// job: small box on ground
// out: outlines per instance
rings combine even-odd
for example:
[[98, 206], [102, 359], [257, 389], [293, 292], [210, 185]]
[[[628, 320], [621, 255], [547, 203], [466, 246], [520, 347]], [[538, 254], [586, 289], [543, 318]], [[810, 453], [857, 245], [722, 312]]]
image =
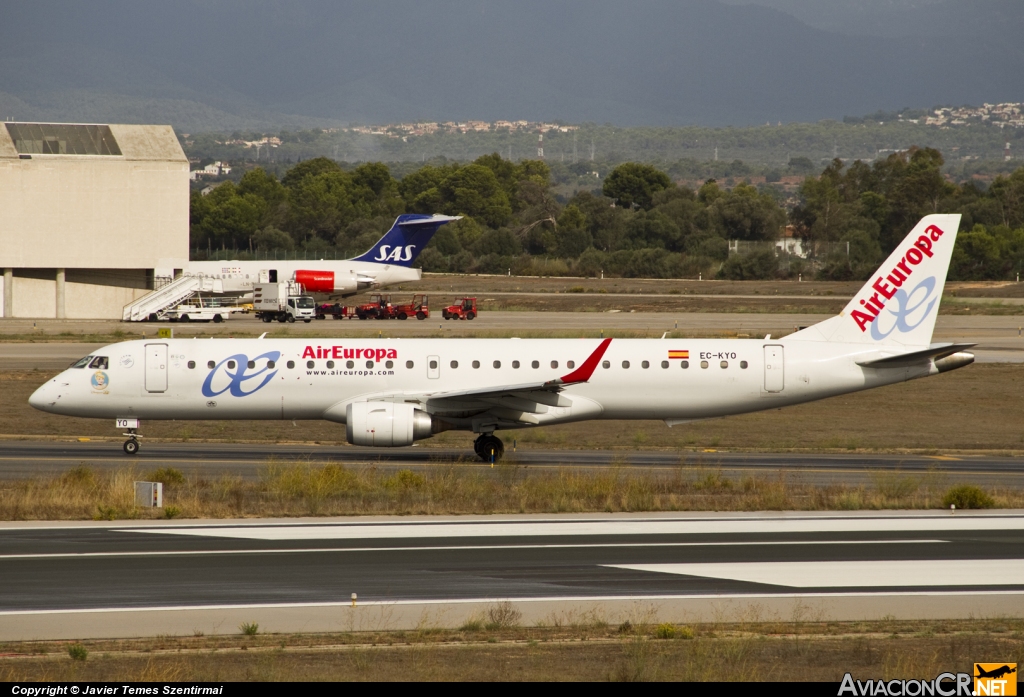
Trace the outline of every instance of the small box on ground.
[[144, 507], [149, 507], [162, 508], [162, 490], [163, 484], [159, 482], [148, 482], [134, 481], [135, 493], [135, 501], [137, 506]]

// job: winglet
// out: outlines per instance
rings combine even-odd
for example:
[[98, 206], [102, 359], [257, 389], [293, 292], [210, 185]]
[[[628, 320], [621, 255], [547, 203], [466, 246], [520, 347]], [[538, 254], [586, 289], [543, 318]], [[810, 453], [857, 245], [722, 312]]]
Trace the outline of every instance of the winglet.
[[605, 338], [597, 348], [586, 360], [581, 366], [570, 373], [560, 378], [558, 382], [562, 384], [571, 384], [588, 382], [611, 342], [612, 338]]

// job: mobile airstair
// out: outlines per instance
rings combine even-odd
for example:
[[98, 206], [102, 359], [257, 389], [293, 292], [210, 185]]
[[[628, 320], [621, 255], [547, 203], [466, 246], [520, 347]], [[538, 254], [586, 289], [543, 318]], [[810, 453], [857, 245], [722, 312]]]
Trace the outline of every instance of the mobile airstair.
[[143, 321], [155, 319], [164, 311], [176, 307], [199, 292], [216, 293], [223, 292], [223, 284], [221, 280], [202, 276], [182, 276], [169, 283], [126, 305], [123, 310], [122, 321]]

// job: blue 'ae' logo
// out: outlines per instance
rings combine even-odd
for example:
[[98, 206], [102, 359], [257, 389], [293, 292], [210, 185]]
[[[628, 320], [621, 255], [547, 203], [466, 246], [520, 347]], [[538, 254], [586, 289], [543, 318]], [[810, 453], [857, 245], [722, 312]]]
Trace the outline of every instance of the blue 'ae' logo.
[[[247, 373], [249, 358], [244, 354], [237, 354], [221, 360], [210, 372], [202, 385], [202, 394], [206, 397], [215, 397], [226, 392], [235, 397], [242, 397], [253, 394], [268, 384], [274, 377], [278, 371], [265, 364], [263, 368]], [[257, 364], [262, 360], [277, 362], [282, 354], [278, 351], [271, 351], [258, 356], [252, 361]], [[249, 390], [243, 389], [244, 384], [262, 376], [262, 380], [257, 386]], [[229, 363], [234, 363], [233, 369]]]
[[[883, 340], [895, 330], [901, 333], [907, 333], [917, 328], [930, 314], [938, 301], [938, 297], [932, 298], [936, 285], [936, 277], [929, 277], [924, 279], [909, 293], [902, 289], [897, 290], [893, 297], [894, 302], [890, 301], [871, 323], [871, 335], [874, 340], [879, 341]], [[888, 322], [889, 314], [895, 318], [884, 332], [881, 326], [884, 316]], [[891, 307], [895, 303], [895, 308]]]

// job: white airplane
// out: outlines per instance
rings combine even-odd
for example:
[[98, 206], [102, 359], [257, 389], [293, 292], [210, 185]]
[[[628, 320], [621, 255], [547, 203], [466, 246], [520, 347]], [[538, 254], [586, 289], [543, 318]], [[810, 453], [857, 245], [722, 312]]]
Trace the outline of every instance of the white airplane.
[[191, 261], [182, 276], [203, 276], [218, 281], [220, 293], [251, 293], [255, 284], [294, 281], [301, 283], [306, 293], [348, 297], [366, 289], [421, 280], [421, 269], [412, 268], [412, 264], [439, 228], [446, 223], [460, 219], [461, 216], [403, 214], [398, 217], [392, 227], [370, 250], [359, 256], [349, 260], [209, 261]]
[[440, 432], [453, 429], [476, 432], [475, 451], [483, 460], [499, 459], [504, 449], [497, 431], [597, 419], [661, 419], [671, 426], [696, 420], [777, 408], [946, 372], [973, 363], [974, 355], [962, 351], [975, 344], [931, 343], [932, 334], [961, 216], [932, 214], [923, 219], [838, 315], [781, 339], [745, 340], [646, 339], [210, 339], [140, 340], [109, 345], [84, 358], [42, 386], [28, 400], [33, 407], [56, 414], [114, 419], [126, 431], [125, 453], [136, 454], [140, 419], [322, 419], [345, 425], [348, 443], [385, 447], [406, 446]]

